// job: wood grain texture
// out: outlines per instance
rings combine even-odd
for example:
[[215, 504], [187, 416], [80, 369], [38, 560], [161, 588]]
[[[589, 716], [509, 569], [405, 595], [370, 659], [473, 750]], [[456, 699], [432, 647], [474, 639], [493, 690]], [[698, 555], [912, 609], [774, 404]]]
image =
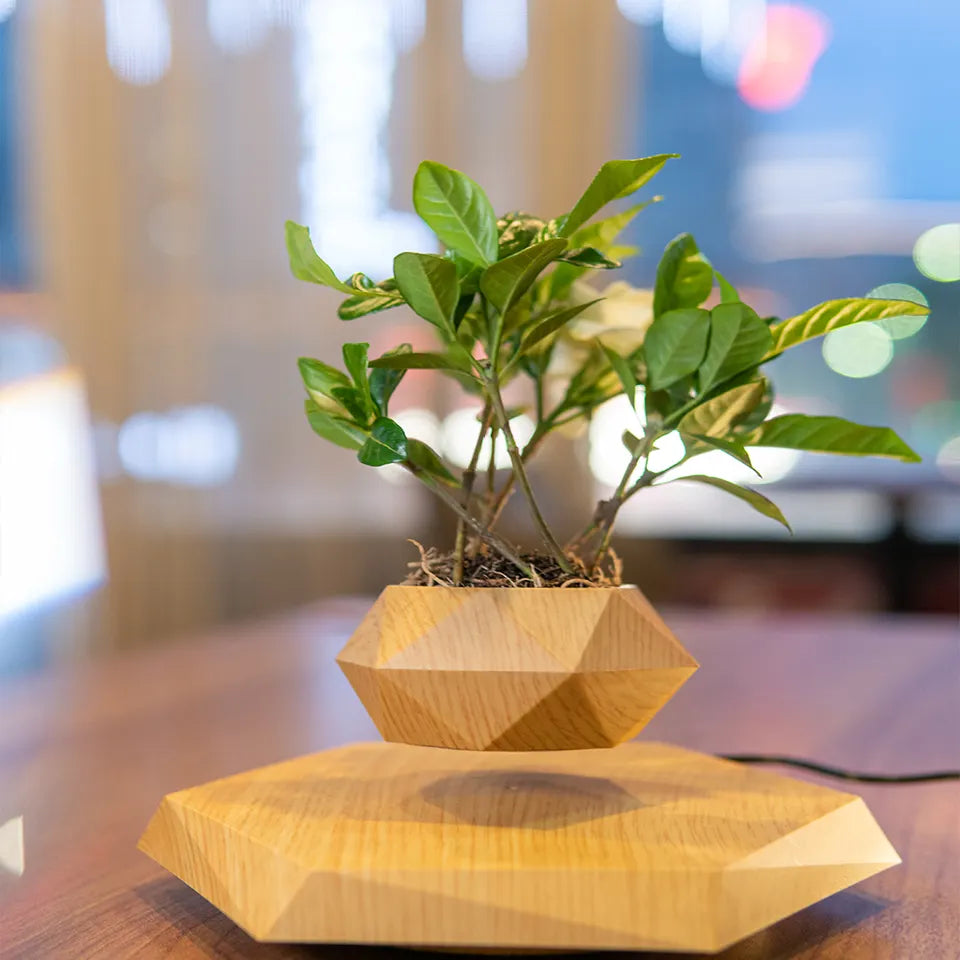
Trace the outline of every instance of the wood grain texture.
[[[375, 738], [376, 731], [333, 659], [369, 608], [369, 600], [342, 600], [248, 626], [233, 626], [177, 643], [11, 684], [0, 682], [0, 822], [23, 813], [26, 862], [22, 878], [0, 874], [0, 955], [5, 960], [340, 960], [397, 960], [397, 951], [378, 947], [316, 947], [257, 943], [212, 905], [136, 849], [137, 840], [161, 797], [169, 791], [347, 742]], [[653, 720], [643, 735], [710, 752], [785, 752], [868, 770], [905, 772], [957, 765], [960, 754], [960, 657], [955, 620], [801, 616], [751, 617], [671, 611], [664, 618], [703, 667]], [[960, 940], [960, 785], [945, 783], [898, 787], [866, 786], [856, 788], [905, 862], [771, 926], [722, 952], [722, 960], [954, 960]]]
[[468, 750], [515, 751], [579, 749], [613, 746], [636, 735], [698, 667], [636, 587], [589, 589], [466, 588], [387, 586], [337, 659], [385, 740]]
[[307, 756], [171, 794], [164, 799], [140, 841], [141, 849], [197, 890], [258, 940], [496, 949], [659, 949], [714, 951], [900, 861], [860, 798], [671, 746], [649, 743], [573, 753], [483, 753], [370, 742]]

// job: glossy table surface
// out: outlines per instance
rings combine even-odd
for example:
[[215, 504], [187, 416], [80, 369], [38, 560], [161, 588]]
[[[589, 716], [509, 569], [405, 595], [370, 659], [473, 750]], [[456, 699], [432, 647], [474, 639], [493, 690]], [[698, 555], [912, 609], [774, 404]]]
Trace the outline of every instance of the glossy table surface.
[[[313, 947], [256, 944], [200, 897], [136, 850], [136, 841], [162, 794], [224, 775], [341, 743], [376, 738], [376, 733], [332, 659], [368, 606], [361, 600], [336, 600], [282, 617], [92, 663], [72, 670], [0, 683], [0, 823], [20, 814], [24, 817], [25, 871], [19, 878], [0, 869], [0, 957], [45, 960], [143, 957], [190, 958], [289, 958], [399, 954], [393, 951], [345, 946]], [[960, 648], [956, 623], [939, 620], [786, 617], [750, 619], [666, 611], [666, 619], [703, 666], [642, 735], [706, 751], [789, 753], [862, 770], [907, 772], [960, 765]], [[839, 786], [862, 794], [905, 862], [736, 945], [722, 957], [860, 960], [952, 960], [960, 955], [960, 784], [944, 783], [899, 786]]]

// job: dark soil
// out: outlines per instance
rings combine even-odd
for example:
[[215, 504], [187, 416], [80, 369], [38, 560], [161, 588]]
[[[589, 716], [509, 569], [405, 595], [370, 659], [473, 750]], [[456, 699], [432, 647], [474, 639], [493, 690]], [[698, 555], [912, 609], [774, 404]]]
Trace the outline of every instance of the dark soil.
[[[541, 581], [540, 587], [579, 589], [619, 584], [619, 564], [614, 557], [611, 571], [600, 571], [591, 577], [582, 561], [574, 556], [567, 556], [575, 572], [566, 574], [552, 556], [533, 553], [521, 553], [520, 558], [535, 570]], [[536, 583], [511, 562], [497, 553], [489, 552], [464, 557], [463, 579], [460, 586], [469, 587], [536, 587]], [[421, 552], [421, 558], [408, 564], [411, 570], [404, 584], [420, 586], [454, 586], [454, 553], [440, 553], [434, 548], [424, 549], [412, 540]]]

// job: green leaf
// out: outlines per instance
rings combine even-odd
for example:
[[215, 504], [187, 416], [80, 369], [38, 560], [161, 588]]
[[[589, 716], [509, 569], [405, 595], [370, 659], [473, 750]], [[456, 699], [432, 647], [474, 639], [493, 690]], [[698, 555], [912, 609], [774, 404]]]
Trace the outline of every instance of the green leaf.
[[456, 266], [459, 285], [461, 292], [466, 295], [476, 294], [479, 289], [479, 280], [485, 265], [475, 263], [455, 251], [449, 250], [444, 255], [445, 259], [451, 260]]
[[757, 406], [744, 418], [737, 425], [739, 430], [748, 430], [760, 425], [769, 415], [773, 405], [774, 397], [774, 391], [772, 383], [769, 378], [759, 375], [758, 369], [746, 372], [739, 377], [734, 378], [730, 383], [744, 383], [757, 378], [764, 384], [764, 391]]
[[740, 298], [738, 292], [720, 272], [715, 270], [715, 274], [721, 293], [721, 303], [735, 303], [740, 302]]
[[355, 385], [364, 393], [367, 389], [367, 362], [369, 343], [347, 343], [343, 345], [342, 351], [345, 367], [350, 374]]
[[546, 225], [543, 220], [528, 213], [518, 211], [509, 213], [498, 219], [497, 225], [498, 231], [498, 260], [507, 257], [525, 248], [536, 241]]
[[757, 380], [733, 388], [697, 406], [683, 417], [678, 424], [679, 432], [691, 435], [703, 435], [713, 437], [725, 436], [735, 426], [751, 413], [761, 400], [766, 386], [764, 380]]
[[585, 267], [589, 269], [615, 269], [623, 266], [620, 261], [609, 258], [596, 248], [590, 247], [582, 247], [571, 251], [558, 258], [563, 262]]
[[543, 270], [558, 257], [568, 244], [565, 239], [552, 239], [531, 246], [488, 267], [481, 276], [480, 289], [489, 302], [503, 315], [522, 297]]
[[454, 329], [459, 331], [463, 320], [472, 305], [475, 298], [475, 292], [466, 293], [459, 297], [457, 305], [454, 312], [453, 321]]
[[351, 417], [357, 424], [366, 425], [369, 421], [373, 412], [371, 406], [367, 401], [364, 393], [354, 386], [349, 385], [334, 387], [331, 392], [332, 397]]
[[662, 314], [674, 309], [698, 306], [709, 297], [713, 284], [713, 268], [700, 252], [693, 237], [687, 233], [676, 236], [666, 247], [657, 269], [654, 293], [654, 315], [658, 317]]
[[331, 287], [352, 296], [357, 293], [355, 288], [339, 280], [330, 266], [317, 255], [310, 238], [309, 229], [288, 219], [285, 224], [286, 245], [292, 274], [298, 279]]
[[466, 354], [426, 352], [412, 352], [400, 354], [385, 355], [372, 361], [369, 366], [375, 369], [381, 368], [406, 370], [411, 369], [432, 369], [453, 370], [461, 372], [470, 372], [472, 368]]
[[437, 162], [424, 161], [419, 166], [414, 179], [413, 192], [413, 203], [417, 212], [446, 247], [460, 254], [472, 263], [485, 265], [496, 261], [498, 252], [497, 219], [491, 204], [482, 188], [466, 175]]
[[663, 154], [649, 157], [625, 160], [614, 160], [604, 163], [587, 189], [564, 220], [559, 236], [568, 237], [609, 202], [633, 193], [654, 177], [669, 159], [677, 157], [677, 154]]
[[401, 305], [405, 302], [402, 296], [395, 292], [379, 291], [375, 286], [369, 294], [359, 294], [348, 298], [341, 303], [336, 313], [340, 319], [348, 321], [370, 314], [393, 308]]
[[561, 308], [542, 317], [524, 336], [520, 346], [520, 352], [524, 353], [561, 328], [589, 307], [603, 299], [598, 298], [587, 302], [570, 307]]
[[773, 338], [767, 325], [749, 306], [739, 302], [718, 304], [710, 313], [710, 336], [706, 354], [698, 372], [700, 391], [705, 392], [712, 386], [758, 364], [766, 355], [773, 343]]
[[572, 248], [585, 247], [594, 247], [609, 254], [609, 249], [614, 243], [619, 235], [632, 221], [640, 211], [650, 205], [662, 201], [662, 196], [655, 196], [649, 200], [639, 203], [595, 223], [579, 228], [569, 236], [569, 241]]
[[433, 477], [450, 486], [459, 486], [459, 482], [444, 464], [438, 454], [426, 444], [414, 438], [407, 438], [407, 459], [416, 466]]
[[374, 406], [370, 390], [367, 371], [369, 343], [347, 343], [342, 346], [342, 353], [345, 367], [350, 374], [362, 404], [367, 412], [367, 416], [363, 417], [364, 422], [374, 411]]
[[[369, 377], [370, 393], [378, 412], [382, 415], [387, 415], [390, 398], [404, 376], [405, 371], [401, 369], [377, 368], [370, 371]], [[405, 342], [393, 350], [387, 352], [384, 356], [406, 355], [412, 352], [412, 345]]]
[[319, 408], [312, 399], [305, 399], [305, 410], [308, 421], [315, 433], [327, 440], [346, 449], [359, 450], [365, 441], [365, 435], [351, 424]]
[[401, 426], [390, 418], [380, 417], [374, 422], [368, 438], [358, 452], [358, 458], [362, 463], [372, 466], [380, 466], [405, 460], [408, 455], [408, 440]]
[[555, 268], [545, 279], [544, 284], [547, 289], [546, 301], [562, 301], [567, 297], [575, 281], [585, 273], [588, 268], [564, 263], [559, 261]]
[[777, 505], [764, 496], [753, 490], [720, 478], [703, 475], [690, 475], [664, 481], [666, 483], [691, 481], [709, 485], [724, 491], [742, 500], [763, 515], [780, 523], [788, 530], [793, 531]]
[[301, 376], [307, 391], [312, 394], [318, 394], [328, 397], [332, 397], [332, 388], [350, 386], [350, 380], [343, 372], [317, 359], [302, 357], [297, 360]]
[[655, 390], [666, 387], [698, 368], [704, 356], [710, 327], [710, 315], [706, 310], [691, 308], [672, 310], [657, 316], [647, 331], [644, 341], [644, 350], [647, 366], [647, 386]]
[[797, 316], [773, 324], [770, 330], [775, 340], [765, 359], [771, 359], [787, 349], [835, 330], [856, 323], [910, 315], [926, 316], [930, 307], [908, 301], [865, 298], [853, 298], [827, 301]]
[[625, 394], [633, 407], [635, 401], [635, 396], [637, 384], [635, 376], [628, 362], [613, 350], [601, 342], [601, 346], [605, 354], [622, 385]]
[[[687, 446], [687, 454], [691, 458], [711, 449], [715, 449], [727, 454], [745, 465], [752, 470], [759, 476], [762, 476], [753, 465], [748, 452], [741, 442], [733, 438], [728, 438], [698, 434], [687, 435], [680, 433]], [[690, 444], [686, 443], [689, 438]]]
[[456, 265], [450, 260], [436, 255], [406, 252], [399, 254], [394, 260], [394, 271], [397, 284], [405, 300], [417, 314], [442, 330], [453, 331], [453, 319], [460, 295]]
[[638, 452], [641, 444], [643, 440], [634, 435], [631, 431], [625, 430], [621, 436], [621, 441], [631, 456], [635, 456]]
[[802, 414], [786, 414], [765, 422], [740, 439], [747, 446], [782, 447], [812, 452], [830, 453], [853, 456], [872, 456], [887, 457], [909, 462], [920, 462], [921, 458], [891, 428], [860, 425], [838, 417], [826, 416], [809, 416]]
[[692, 377], [688, 376], [677, 381], [668, 388], [662, 390], [646, 389], [644, 400], [647, 420], [651, 422], [661, 422], [681, 409], [690, 401], [692, 390]]

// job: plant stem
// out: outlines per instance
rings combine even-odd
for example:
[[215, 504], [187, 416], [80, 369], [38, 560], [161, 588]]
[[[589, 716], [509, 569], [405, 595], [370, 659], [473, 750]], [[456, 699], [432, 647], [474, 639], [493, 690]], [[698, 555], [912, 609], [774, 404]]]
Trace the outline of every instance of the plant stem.
[[609, 548], [617, 515], [625, 502], [640, 489], [650, 485], [659, 474], [644, 470], [643, 474], [638, 480], [628, 491], [619, 493], [611, 500], [606, 502], [608, 513], [604, 521], [599, 527], [602, 531], [600, 543], [591, 565], [591, 571], [596, 571]]
[[[515, 472], [511, 470], [503, 487], [497, 496], [486, 522], [488, 527], [492, 528], [498, 521], [507, 502], [512, 494], [515, 483]], [[551, 422], [547, 421], [537, 426], [533, 434], [521, 453], [521, 460], [525, 463], [536, 450], [540, 443], [552, 428]]]
[[647, 485], [658, 475], [645, 467], [643, 474], [628, 493], [627, 486], [641, 459], [647, 458], [659, 433], [657, 429], [645, 431], [644, 437], [634, 450], [612, 498], [599, 504], [591, 527], [601, 530], [601, 539], [590, 569], [594, 572], [599, 566], [610, 545], [614, 525], [618, 514], [624, 502], [638, 490]]
[[514, 474], [526, 498], [540, 536], [563, 571], [572, 574], [572, 568], [542, 515], [529, 482], [520, 453], [511, 429], [501, 395], [496, 371], [492, 370], [486, 377], [486, 383], [490, 399], [497, 417], [499, 428], [504, 435]]
[[446, 504], [461, 519], [469, 526], [493, 549], [510, 562], [533, 581], [537, 587], [543, 583], [534, 569], [520, 558], [514, 549], [503, 540], [485, 528], [481, 522], [469, 514], [454, 496], [427, 476], [419, 467], [407, 460], [402, 465], [422, 482]]
[[[468, 467], [463, 471], [462, 486], [464, 493], [464, 509], [469, 514], [474, 483], [476, 475], [476, 470], [483, 442], [489, 428], [492, 417], [491, 405], [489, 400], [485, 403], [482, 413], [480, 428], [475, 446]], [[461, 585], [463, 577], [464, 555], [466, 543], [466, 524], [463, 518], [458, 518], [454, 557], [454, 566], [453, 577], [455, 585]]]

